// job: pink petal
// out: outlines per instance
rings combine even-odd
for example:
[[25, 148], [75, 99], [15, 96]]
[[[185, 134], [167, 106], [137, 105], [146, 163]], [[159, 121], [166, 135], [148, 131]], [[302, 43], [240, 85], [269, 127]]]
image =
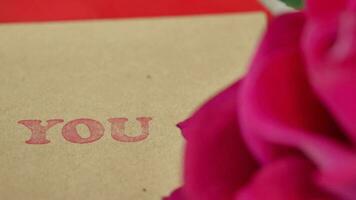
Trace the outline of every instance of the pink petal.
[[179, 188], [173, 192], [172, 193], [169, 197], [166, 197], [162, 199], [164, 200], [188, 200], [185, 196], [184, 192], [182, 188]]
[[[304, 16], [298, 13], [285, 15], [278, 18], [271, 23], [252, 64], [251, 69], [248, 73], [245, 80], [242, 85], [242, 90], [239, 96], [241, 101], [240, 105], [241, 109], [240, 116], [241, 127], [249, 146], [262, 162], [267, 162], [293, 152], [293, 150], [282, 145], [275, 145], [265, 141], [256, 135], [260, 134], [273, 134], [274, 131], [268, 133], [260, 127], [260, 123], [267, 124], [276, 124], [276, 126], [288, 126], [294, 128], [299, 128], [305, 126], [315, 126], [314, 129], [321, 129], [325, 124], [314, 120], [311, 123], [310, 119], [318, 119], [324, 115], [323, 111], [307, 85], [307, 81], [304, 74], [304, 67], [300, 55], [299, 43], [301, 34], [304, 24]], [[305, 115], [304, 110], [310, 110], [309, 114]]]
[[314, 169], [312, 164], [301, 158], [287, 158], [285, 159], [274, 162], [267, 166], [255, 176], [251, 183], [242, 191], [237, 194], [236, 200], [318, 200], [331, 200], [332, 198], [318, 189], [314, 184], [312, 178]]
[[[292, 14], [281, 17], [272, 23], [256, 56], [250, 71], [244, 81], [239, 98], [241, 107], [240, 122], [243, 133], [253, 151], [263, 163], [268, 164], [284, 157], [301, 155], [305, 156], [318, 167], [319, 175], [314, 181], [322, 187], [331, 191], [345, 199], [356, 199], [355, 193], [351, 190], [356, 184], [356, 176], [352, 173], [338, 178], [342, 179], [334, 184], [327, 184], [328, 180], [336, 180], [329, 177], [336, 177], [341, 169], [351, 172], [355, 168], [349, 163], [356, 163], [356, 156], [346, 134], [340, 129], [333, 116], [329, 114], [328, 110], [321, 103], [311, 87], [306, 71], [306, 67], [302, 56], [299, 44], [300, 40], [295, 34], [300, 35], [303, 28], [302, 18], [298, 18], [298, 14]], [[275, 38], [282, 34], [292, 35], [289, 38], [281, 35], [281, 41], [276, 42]], [[289, 24], [299, 25], [299, 30], [291, 30]], [[286, 32], [287, 28], [290, 32]]]
[[306, 0], [306, 9], [309, 16], [314, 17], [332, 17], [340, 13], [346, 6], [349, 0]]
[[334, 168], [325, 170], [320, 173], [318, 177], [318, 183], [323, 187], [336, 194], [341, 198], [344, 200], [355, 200], [356, 198], [356, 160], [354, 157], [353, 159], [345, 160], [341, 163], [340, 162], [336, 168]]
[[180, 125], [184, 134], [187, 139], [187, 144], [185, 158], [185, 182], [184, 187], [188, 199], [220, 200], [231, 199], [234, 193], [245, 184], [258, 167], [256, 162], [248, 150], [241, 136], [237, 120], [236, 111], [237, 104], [235, 99], [240, 87], [240, 83], [236, 83], [211, 100], [207, 103], [189, 119]]
[[356, 125], [355, 121], [356, 117], [356, 50], [356, 13], [353, 11], [345, 11], [338, 19], [337, 23], [332, 23], [316, 21], [310, 21], [306, 27], [305, 32], [305, 38], [303, 42], [303, 48], [305, 51], [305, 56], [307, 63], [307, 70], [311, 85], [323, 102], [328, 108], [345, 131], [350, 139], [356, 144]]

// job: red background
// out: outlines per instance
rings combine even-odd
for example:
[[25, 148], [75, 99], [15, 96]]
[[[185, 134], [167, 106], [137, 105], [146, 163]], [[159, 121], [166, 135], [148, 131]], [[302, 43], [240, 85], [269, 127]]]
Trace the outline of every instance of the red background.
[[172, 16], [181, 15], [210, 14], [216, 13], [227, 13], [251, 11], [259, 11], [263, 10], [262, 6], [255, 0], [0, 0], [0, 22], [18, 22], [41, 21], [73, 20], [86, 19], [117, 18], [140, 17]]

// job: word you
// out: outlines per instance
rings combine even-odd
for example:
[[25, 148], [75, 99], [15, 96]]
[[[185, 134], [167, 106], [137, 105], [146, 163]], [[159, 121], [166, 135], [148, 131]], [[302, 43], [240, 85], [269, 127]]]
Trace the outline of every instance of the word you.
[[[61, 132], [64, 139], [72, 143], [78, 143], [80, 144], [91, 143], [100, 139], [104, 134], [105, 129], [103, 125], [98, 121], [91, 119], [82, 118], [69, 121], [63, 127]], [[140, 123], [141, 129], [141, 134], [134, 136], [130, 136], [125, 133], [125, 123], [129, 120], [126, 118], [109, 118], [108, 121], [111, 125], [111, 135], [114, 140], [122, 142], [136, 142], [141, 141], [147, 138], [149, 134], [149, 121], [153, 119], [150, 117], [139, 117], [135, 119]], [[46, 125], [41, 125], [42, 120], [21, 120], [16, 123], [23, 125], [28, 128], [31, 133], [31, 137], [25, 142], [28, 144], [46, 144], [51, 142], [47, 138], [47, 131], [51, 128], [56, 125], [64, 122], [64, 119], [52, 119], [48, 120]], [[84, 125], [88, 128], [89, 132], [89, 136], [85, 138], [78, 134], [77, 128], [75, 128], [79, 125]]]

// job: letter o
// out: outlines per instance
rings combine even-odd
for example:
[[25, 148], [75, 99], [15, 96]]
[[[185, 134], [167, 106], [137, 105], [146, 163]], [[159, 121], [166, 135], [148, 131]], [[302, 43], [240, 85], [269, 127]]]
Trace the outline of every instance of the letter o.
[[[62, 130], [62, 134], [65, 139], [70, 142], [75, 143], [83, 144], [86, 143], [90, 143], [99, 140], [104, 134], [105, 129], [101, 123], [95, 120], [89, 119], [76, 119], [69, 122], [63, 126]], [[76, 126], [80, 124], [83, 124], [87, 126], [89, 130], [90, 134], [90, 136], [86, 138], [81, 137], [78, 133]]]

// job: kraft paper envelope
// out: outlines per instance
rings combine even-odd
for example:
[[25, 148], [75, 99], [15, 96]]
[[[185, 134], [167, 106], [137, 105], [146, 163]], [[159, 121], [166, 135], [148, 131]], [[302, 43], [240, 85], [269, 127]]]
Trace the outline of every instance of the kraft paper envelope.
[[[182, 160], [184, 141], [176, 124], [186, 118], [203, 102], [241, 76], [244, 71], [265, 24], [265, 20], [263, 14], [245, 14], [241, 15], [230, 15], [145, 19], [116, 20], [104, 21], [0, 25], [0, 200], [62, 200], [66, 199], [87, 200], [105, 199], [136, 200], [150, 200], [159, 199], [181, 184]], [[45, 143], [31, 145], [32, 131], [42, 132], [33, 139], [38, 142], [44, 135]], [[43, 122], [32, 127], [23, 121], [39, 120]], [[45, 129], [48, 120], [55, 120], [52, 128]], [[130, 139], [124, 140], [112, 136], [113, 132]], [[118, 120], [127, 119], [113, 127], [112, 118]], [[145, 122], [140, 117], [152, 120]]]

